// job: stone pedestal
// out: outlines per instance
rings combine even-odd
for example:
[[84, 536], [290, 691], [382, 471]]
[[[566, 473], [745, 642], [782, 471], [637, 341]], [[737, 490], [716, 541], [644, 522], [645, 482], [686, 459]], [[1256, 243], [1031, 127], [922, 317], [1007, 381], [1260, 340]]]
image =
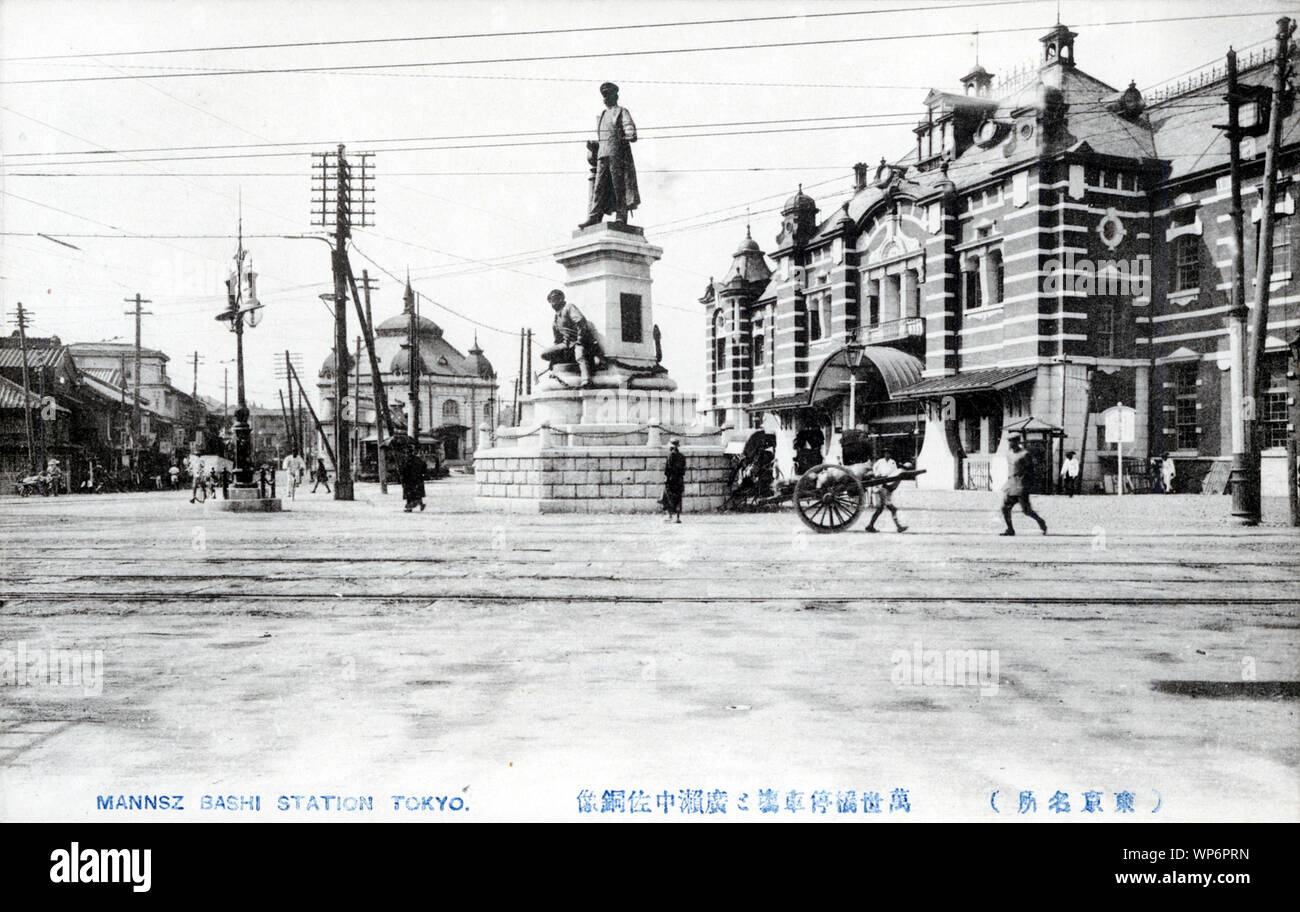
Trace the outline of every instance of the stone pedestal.
[[245, 488], [232, 485], [229, 489], [230, 499], [210, 499], [206, 501], [206, 507], [211, 510], [225, 512], [280, 512], [283, 504], [279, 498], [269, 498], [259, 497], [259, 489], [255, 486]]
[[[544, 513], [649, 513], [661, 511], [667, 445], [622, 445], [507, 449], [480, 449], [475, 457], [476, 503], [482, 508], [513, 512]], [[719, 445], [690, 446], [684, 439], [681, 450], [687, 461], [683, 513], [709, 512], [720, 508], [725, 499], [730, 460]]]
[[688, 466], [682, 512], [705, 512], [719, 509], [725, 500], [732, 461], [723, 451], [722, 429], [695, 424], [695, 394], [623, 388], [544, 391], [524, 399], [525, 422], [516, 428], [498, 428], [495, 446], [479, 449], [475, 455], [475, 483], [479, 507], [519, 512], [627, 513], [660, 511], [669, 441], [678, 437]]
[[498, 429], [495, 444], [475, 453], [476, 494], [479, 507], [519, 512], [615, 513], [660, 511], [669, 440], [677, 436], [688, 465], [682, 512], [699, 512], [720, 509], [726, 497], [731, 462], [723, 450], [721, 429], [698, 424], [695, 394], [679, 392], [656, 355], [650, 269], [663, 250], [647, 242], [640, 228], [608, 223], [578, 230], [554, 255], [566, 271], [565, 294], [597, 329], [608, 364], [593, 374], [591, 387], [582, 388], [576, 365], [559, 365], [542, 377], [532, 395], [523, 398], [521, 426]]
[[[632, 387], [671, 391], [677, 387], [656, 359], [650, 271], [652, 264], [662, 256], [662, 249], [646, 241], [641, 228], [615, 223], [604, 223], [575, 231], [571, 240], [555, 250], [555, 258], [566, 270], [565, 292], [567, 300], [578, 308], [595, 327], [609, 365], [593, 374], [592, 385], [598, 388]], [[541, 378], [537, 391], [576, 388], [580, 385], [576, 365], [561, 365]]]

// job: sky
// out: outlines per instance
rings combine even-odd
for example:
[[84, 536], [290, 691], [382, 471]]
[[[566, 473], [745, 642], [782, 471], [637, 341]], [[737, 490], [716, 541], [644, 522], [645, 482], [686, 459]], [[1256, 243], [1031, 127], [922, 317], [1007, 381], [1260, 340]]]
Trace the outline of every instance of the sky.
[[[248, 397], [269, 406], [276, 402], [275, 358], [287, 349], [300, 355], [308, 388], [332, 345], [333, 321], [319, 294], [333, 290], [326, 244], [289, 237], [321, 233], [311, 222], [311, 154], [336, 148], [375, 152], [375, 226], [354, 231], [352, 263], [379, 280], [372, 304], [377, 322], [400, 311], [408, 271], [422, 309], [463, 353], [477, 337], [508, 393], [517, 374], [520, 327], [549, 343], [548, 290], [564, 282], [552, 255], [586, 215], [586, 139], [593, 138], [602, 81], [614, 81], [641, 134], [634, 151], [643, 203], [631, 219], [665, 253], [654, 269], [653, 309], [663, 334], [664, 362], [683, 390], [703, 390], [706, 317], [698, 301], [710, 277], [723, 275], [749, 224], [760, 247], [773, 249], [781, 203], [801, 185], [827, 215], [850, 195], [853, 164], [905, 154], [929, 87], [952, 88], [977, 60], [996, 75], [1037, 60], [1038, 38], [1059, 19], [1075, 30], [1077, 66], [1121, 90], [1131, 78], [1144, 89], [1220, 61], [1230, 44], [1244, 52], [1267, 44], [1288, 4], [1272, 0], [1122, 0], [798, 2], [637, 2], [318, 0], [0, 0], [0, 304], [8, 333], [18, 301], [34, 314], [29, 332], [75, 342], [134, 339], [128, 296], [148, 298], [142, 343], [168, 353], [173, 384], [188, 391], [197, 351], [199, 393], [220, 398], [235, 341], [218, 321], [240, 218], [265, 308], [263, 321], [245, 335]], [[349, 339], [360, 331], [349, 313]]]

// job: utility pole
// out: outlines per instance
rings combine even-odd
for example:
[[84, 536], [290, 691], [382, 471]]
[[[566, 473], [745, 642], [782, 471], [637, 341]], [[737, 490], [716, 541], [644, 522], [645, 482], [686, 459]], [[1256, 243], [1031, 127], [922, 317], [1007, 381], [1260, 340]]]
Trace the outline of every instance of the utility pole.
[[191, 413], [193, 420], [192, 425], [189, 429], [190, 441], [190, 447], [195, 446], [194, 441], [198, 434], [199, 428], [199, 423], [198, 419], [199, 411], [197, 387], [197, 377], [198, 365], [203, 359], [199, 352], [195, 351], [192, 355], [193, 367], [193, 382], [191, 400]]
[[297, 405], [298, 439], [304, 450], [299, 454], [306, 459], [309, 455], [309, 451], [312, 455], [318, 451], [314, 439], [310, 445], [306, 441], [307, 430], [306, 421], [304, 416], [309, 406], [304, 392], [298, 389], [297, 396]]
[[[287, 443], [292, 452], [295, 447], [294, 436], [282, 389], [278, 390]], [[277, 452], [277, 456], [282, 455]]]
[[197, 373], [199, 364], [202, 359], [199, 352], [195, 351], [192, 355], [193, 365], [193, 375], [192, 398], [197, 399]]
[[229, 387], [228, 366], [223, 369], [223, 431], [228, 418], [228, 393]]
[[1287, 377], [1289, 407], [1288, 414], [1291, 432], [1287, 444], [1288, 499], [1291, 525], [1300, 528], [1300, 478], [1297, 474], [1298, 444], [1297, 436], [1300, 432], [1300, 330], [1297, 330], [1289, 344], [1290, 362]]
[[331, 445], [328, 437], [306, 394], [296, 370], [290, 364], [289, 369], [291, 378], [297, 386], [300, 396], [300, 404], [305, 406], [310, 414], [318, 435], [331, 462], [335, 467], [337, 475], [338, 469], [338, 462], [336, 458], [334, 449]]
[[358, 479], [360, 468], [362, 443], [361, 439], [362, 408], [360, 360], [362, 338], [358, 335], [355, 340], [355, 373], [354, 384], [356, 403], [356, 420], [353, 426], [354, 453], [353, 474], [354, 481]]
[[[40, 471], [44, 472], [48, 466], [47, 445], [47, 422], [42, 415], [40, 426], [40, 435], [39, 439], [38, 460]], [[39, 397], [43, 407], [46, 394], [46, 368], [43, 364], [38, 372], [39, 392]]]
[[286, 366], [285, 375], [286, 386], [289, 394], [288, 405], [288, 411], [291, 422], [289, 433], [291, 444], [291, 450], [294, 454], [303, 455], [301, 441], [299, 437], [300, 426], [295, 408], [295, 393], [288, 374], [289, 352], [285, 350], [285, 362]]
[[29, 466], [29, 473], [33, 475], [37, 471], [34, 446], [31, 410], [31, 396], [25, 334], [26, 327], [31, 315], [25, 311], [22, 303], [18, 302], [15, 322], [18, 328], [24, 401], [24, 424]]
[[526, 389], [526, 394], [531, 396], [532, 390], [532, 367], [533, 363], [532, 350], [532, 346], [533, 332], [530, 327], [527, 331], [526, 357], [525, 361], [526, 367], [525, 375]]
[[135, 333], [133, 405], [132, 422], [133, 437], [132, 456], [132, 470], [138, 470], [138, 448], [142, 435], [141, 412], [140, 404], [141, 396], [141, 352], [142, 316], [151, 313], [142, 310], [142, 305], [153, 302], [140, 296], [139, 292], [132, 298], [124, 299], [126, 303], [134, 304]]
[[346, 368], [347, 342], [346, 284], [342, 262], [342, 248], [348, 233], [348, 224], [341, 201], [346, 192], [346, 167], [341, 143], [339, 147], [338, 188], [340, 202], [333, 259], [335, 318], [335, 389], [334, 432], [337, 461], [336, 483], [332, 499], [339, 501], [350, 501], [354, 499], [351, 475], [349, 438], [350, 422], [347, 414], [348, 386], [348, 372]]
[[335, 500], [350, 501], [354, 499], [350, 446], [351, 420], [346, 414], [349, 380], [345, 361], [347, 353], [347, 302], [349, 265], [347, 261], [346, 245], [353, 228], [369, 226], [373, 213], [370, 183], [373, 179], [371, 156], [365, 153], [360, 154], [355, 182], [343, 144], [338, 144], [336, 152], [315, 154], [318, 161], [313, 164], [315, 197], [314, 224], [333, 228], [331, 263], [333, 277], [335, 381], [334, 398], [334, 442], [337, 453], [336, 480], [333, 496]]
[[[374, 328], [371, 307], [371, 291], [377, 289], [377, 283], [370, 278], [367, 270], [362, 270], [362, 288], [364, 292], [364, 308], [363, 333], [365, 334], [372, 372], [372, 397], [375, 403], [377, 467], [381, 494], [387, 495], [386, 464], [384, 438], [393, 434], [386, 393], [383, 383], [374, 343]], [[354, 287], [354, 300], [357, 293]]]
[[1240, 130], [1239, 109], [1243, 99], [1239, 92], [1236, 53], [1230, 48], [1227, 55], [1227, 82], [1228, 124], [1219, 128], [1225, 129], [1229, 144], [1231, 201], [1230, 214], [1233, 231], [1233, 279], [1231, 293], [1231, 309], [1226, 319], [1228, 329], [1230, 365], [1229, 370], [1232, 459], [1231, 479], [1232, 515], [1248, 521], [1252, 518], [1258, 522], [1258, 504], [1251, 506], [1249, 488], [1246, 480], [1249, 476], [1248, 442], [1244, 430], [1243, 406], [1244, 356], [1248, 311], [1245, 304], [1244, 217], [1241, 191]]
[[125, 354], [121, 354], [120, 359], [121, 389], [122, 394], [119, 409], [122, 426], [122, 445], [121, 462], [129, 466], [127, 455], [127, 446], [129, 437], [128, 418], [128, 413], [126, 401], [126, 395], [127, 379]]
[[301, 432], [300, 409], [295, 410], [295, 399], [296, 395], [290, 377], [290, 372], [292, 363], [301, 361], [301, 356], [285, 350], [283, 354], [283, 362], [277, 357], [275, 363], [275, 372], [277, 379], [285, 379], [288, 396], [288, 416], [291, 423], [289, 434], [292, 452], [296, 453], [305, 457], [305, 450]]
[[1281, 136], [1283, 101], [1289, 70], [1289, 47], [1296, 26], [1287, 16], [1278, 19], [1268, 139], [1263, 184], [1261, 223], [1257, 254], [1256, 289], [1256, 305], [1251, 321], [1251, 334], [1246, 369], [1244, 411], [1245, 424], [1244, 435], [1248, 449], [1244, 525], [1257, 525], [1261, 516], [1261, 449], [1262, 409], [1269, 380], [1264, 364], [1273, 257], [1272, 245], [1275, 221], [1276, 183]]
[[516, 382], [516, 389], [514, 411], [514, 423], [517, 427], [521, 422], [522, 409], [520, 399], [524, 389], [525, 363], [526, 330], [521, 327], [519, 366], [519, 371]]
[[408, 425], [407, 432], [417, 450], [419, 446], [419, 373], [420, 365], [418, 323], [415, 301], [415, 295], [411, 286], [408, 275], [404, 299], [408, 320]]

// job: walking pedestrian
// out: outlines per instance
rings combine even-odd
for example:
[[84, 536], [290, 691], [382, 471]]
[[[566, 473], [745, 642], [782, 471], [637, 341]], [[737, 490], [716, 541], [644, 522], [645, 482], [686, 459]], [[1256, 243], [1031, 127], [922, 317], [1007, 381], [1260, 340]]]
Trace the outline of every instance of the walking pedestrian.
[[179, 485], [180, 469], [178, 465], [174, 464], [168, 470], [170, 485], [173, 490], [177, 489]]
[[328, 483], [328, 471], [324, 463], [322, 458], [318, 457], [316, 467], [313, 473], [313, 483], [312, 493], [316, 493], [318, 486], [324, 484], [326, 493], [331, 493]]
[[1161, 470], [1162, 479], [1164, 488], [1166, 494], [1174, 493], [1174, 485], [1176, 474], [1176, 470], [1174, 460], [1167, 456], [1163, 460]]
[[1069, 497], [1073, 497], [1078, 489], [1080, 470], [1080, 465], [1075, 451], [1068, 451], [1061, 467], [1060, 477], [1061, 485]]
[[405, 512], [412, 512], [417, 506], [422, 512], [425, 508], [425, 474], [428, 466], [416, 447], [412, 446], [406, 452], [401, 465], [401, 477], [403, 493], [405, 504], [404, 508]]
[[[898, 532], [903, 534], [908, 528], [899, 521], [897, 509], [893, 499], [893, 495], [900, 482], [895, 481], [876, 485], [870, 487], [870, 503], [875, 509], [865, 529], [870, 534], [878, 531], [875, 527], [875, 523], [883, 511], [888, 510]], [[895, 477], [902, 471], [890, 454], [885, 453], [873, 463], [871, 473], [872, 477]]]
[[220, 483], [222, 491], [222, 500], [229, 500], [229, 486], [232, 479], [232, 475], [229, 469], [223, 466], [220, 476]]
[[665, 522], [671, 522], [675, 519], [676, 523], [680, 523], [685, 484], [686, 466], [686, 459], [680, 451], [680, 440], [674, 437], [670, 442], [670, 447], [664, 470], [665, 479], [664, 494], [661, 502], [667, 515]]
[[192, 479], [192, 494], [190, 503], [203, 502], [207, 500], [207, 487], [203, 470], [202, 462], [195, 457], [191, 455], [192, 462], [190, 467]]
[[1031, 456], [1023, 447], [1023, 440], [1018, 436], [1013, 436], [1007, 441], [1011, 451], [1007, 458], [1009, 475], [1003, 489], [1004, 493], [1002, 513], [1006, 526], [1003, 536], [1012, 536], [1016, 535], [1011, 518], [1011, 511], [1017, 503], [1021, 506], [1022, 512], [1036, 521], [1044, 535], [1047, 533], [1047, 522], [1033, 510], [1029, 498], [1029, 488], [1032, 476], [1032, 467]]

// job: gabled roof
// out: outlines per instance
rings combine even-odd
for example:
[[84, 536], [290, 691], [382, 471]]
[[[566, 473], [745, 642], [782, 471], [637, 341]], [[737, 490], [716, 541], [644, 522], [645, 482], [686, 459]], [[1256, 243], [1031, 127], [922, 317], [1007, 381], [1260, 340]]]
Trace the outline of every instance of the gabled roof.
[[[120, 382], [109, 382], [101, 379], [88, 371], [82, 371], [82, 384], [92, 392], [116, 402], [125, 401], [129, 405], [132, 400], [132, 391], [123, 387]], [[140, 399], [142, 407], [148, 407], [150, 400], [142, 392]]]
[[[22, 409], [24, 405], [24, 393], [22, 385], [0, 376], [0, 408], [7, 409]], [[27, 398], [27, 406], [34, 409], [40, 408], [40, 396], [28, 391]]]
[[[67, 346], [51, 347], [29, 347], [26, 351], [26, 360], [28, 368], [57, 367], [68, 362], [69, 357]], [[22, 350], [16, 343], [12, 346], [6, 345], [0, 346], [0, 368], [21, 368], [23, 363]]]
[[93, 367], [89, 368], [79, 368], [83, 376], [91, 376], [105, 383], [119, 387], [123, 386], [123, 376], [120, 368], [104, 368]]
[[[1009, 123], [1014, 111], [1030, 108], [1042, 111], [1052, 104], [1064, 103], [1066, 120], [1063, 141], [1055, 147], [1058, 152], [1080, 151], [1150, 161], [1158, 157], [1152, 126], [1145, 116], [1129, 120], [1110, 110], [1120, 91], [1076, 67], [1053, 67], [997, 99], [990, 117], [998, 123]], [[1042, 149], [1035, 143], [1009, 144], [1011, 133], [987, 146], [972, 144], [950, 163], [947, 176], [959, 189], [980, 184], [998, 172], [1038, 158]], [[892, 187], [897, 194], [921, 199], [935, 192], [945, 177], [938, 167], [917, 171], [917, 152], [914, 146], [894, 164], [908, 170]], [[871, 183], [848, 201], [848, 214], [856, 223], [886, 196], [886, 190]], [[932, 90], [926, 101], [974, 108], [991, 100]], [[841, 215], [834, 210], [819, 226], [811, 242], [831, 236], [837, 229]]]
[[[1151, 105], [1146, 112], [1152, 124], [1157, 153], [1168, 159], [1170, 167], [1169, 179], [1174, 180], [1196, 172], [1227, 165], [1229, 158], [1229, 147], [1224, 131], [1215, 128], [1214, 124], [1226, 123], [1227, 114], [1224, 100], [1226, 76], [1205, 83], [1194, 90], [1159, 101]], [[1260, 55], [1249, 69], [1243, 68], [1239, 75], [1239, 86], [1269, 85], [1271, 55]], [[1283, 123], [1283, 145], [1295, 142], [1295, 127], [1300, 118], [1300, 105], [1293, 105], [1293, 110]], [[1262, 156], [1267, 138], [1261, 135], [1255, 140], [1256, 153]]]

